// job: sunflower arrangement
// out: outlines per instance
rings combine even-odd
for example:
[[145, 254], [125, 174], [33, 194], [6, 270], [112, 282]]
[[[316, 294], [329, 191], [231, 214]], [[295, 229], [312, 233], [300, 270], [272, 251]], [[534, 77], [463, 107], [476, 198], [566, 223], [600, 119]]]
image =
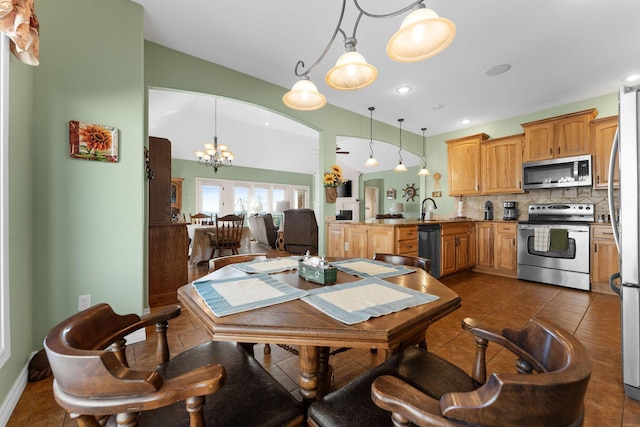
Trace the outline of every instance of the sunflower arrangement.
[[341, 185], [345, 182], [343, 176], [341, 167], [335, 164], [331, 166], [331, 171], [324, 174], [323, 179], [323, 183], [325, 187], [330, 188], [335, 188]]

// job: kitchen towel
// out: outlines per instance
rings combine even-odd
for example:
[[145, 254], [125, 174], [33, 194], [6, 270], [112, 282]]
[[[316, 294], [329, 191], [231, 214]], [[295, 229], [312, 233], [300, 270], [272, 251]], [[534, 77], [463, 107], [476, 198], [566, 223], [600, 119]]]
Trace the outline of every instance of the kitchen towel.
[[550, 245], [550, 229], [547, 227], [543, 227], [542, 226], [534, 228], [534, 251], [545, 252], [549, 251]]
[[365, 278], [372, 277], [387, 278], [412, 273], [416, 270], [413, 269], [380, 261], [363, 258], [356, 258], [347, 260], [334, 262], [331, 264], [337, 268], [337, 269], [353, 275]]
[[559, 251], [566, 251], [568, 248], [568, 230], [564, 229], [555, 229], [551, 228], [549, 234], [550, 250]]

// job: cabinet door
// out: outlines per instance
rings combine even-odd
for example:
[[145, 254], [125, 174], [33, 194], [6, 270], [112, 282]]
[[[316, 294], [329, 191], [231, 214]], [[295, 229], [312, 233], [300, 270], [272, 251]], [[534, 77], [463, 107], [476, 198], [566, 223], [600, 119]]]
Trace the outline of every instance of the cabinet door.
[[329, 224], [327, 227], [327, 244], [326, 253], [328, 257], [345, 257], [344, 247], [345, 249], [345, 237], [344, 228], [342, 224]]
[[[606, 189], [608, 185], [610, 152], [612, 147], [614, 137], [618, 124], [618, 116], [604, 118], [595, 120], [591, 124], [591, 138], [593, 149], [593, 171], [594, 183], [593, 187], [596, 189]], [[614, 184], [615, 189], [619, 187], [619, 174], [618, 165], [616, 161], [614, 176]]]
[[477, 247], [476, 240], [476, 230], [475, 226], [472, 222], [469, 226], [469, 232], [468, 237], [469, 235], [468, 248], [468, 268], [475, 266], [477, 257], [476, 251]]
[[493, 223], [476, 223], [477, 231], [477, 256], [476, 264], [480, 266], [489, 267], [493, 267]]
[[483, 134], [479, 134], [463, 138], [446, 141], [448, 145], [448, 165], [449, 195], [454, 196], [480, 194], [480, 142], [487, 139], [489, 135]]
[[589, 125], [594, 116], [591, 112], [572, 116], [556, 120], [554, 135], [556, 150], [555, 157], [564, 157], [582, 155], [587, 155], [591, 154], [591, 147], [589, 131]]
[[470, 256], [469, 235], [467, 234], [461, 234], [456, 236], [456, 271], [462, 270], [467, 268], [471, 266], [470, 259], [469, 254]]
[[345, 227], [345, 256], [354, 258], [359, 257], [367, 257], [368, 246], [367, 241], [367, 226], [350, 225]]
[[456, 258], [457, 240], [456, 235], [443, 235], [441, 238], [441, 276], [452, 273], [456, 272]]
[[495, 249], [494, 253], [495, 257], [495, 267], [506, 272], [516, 272], [517, 268], [517, 248], [516, 241], [517, 237], [516, 233], [504, 232], [497, 230], [495, 236]]
[[608, 285], [609, 277], [619, 270], [618, 253], [614, 240], [594, 239], [592, 245], [591, 282], [606, 285]]
[[537, 122], [534, 124], [523, 124], [524, 131], [523, 150], [523, 156], [522, 161], [525, 162], [542, 160], [554, 158], [554, 144], [553, 137], [554, 121], [544, 121], [542, 122]]
[[366, 258], [371, 259], [376, 252], [381, 253], [394, 253], [394, 228], [386, 226], [373, 226], [368, 229], [367, 244], [367, 251]]
[[482, 190], [483, 194], [498, 194], [523, 193], [521, 182], [522, 172], [522, 135], [516, 135], [508, 137], [481, 142], [481, 162]]

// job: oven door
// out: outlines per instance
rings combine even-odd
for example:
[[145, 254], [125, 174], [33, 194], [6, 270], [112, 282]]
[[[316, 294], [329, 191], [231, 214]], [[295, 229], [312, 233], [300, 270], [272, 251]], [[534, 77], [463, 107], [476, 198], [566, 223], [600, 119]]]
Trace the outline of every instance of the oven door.
[[[522, 265], [560, 270], [564, 270], [585, 273], [589, 273], [589, 225], [530, 224], [518, 224], [518, 252], [517, 256], [518, 264]], [[568, 230], [568, 244], [566, 250], [555, 250], [541, 251], [535, 250], [534, 239], [535, 229], [540, 227], [554, 229], [564, 229]]]

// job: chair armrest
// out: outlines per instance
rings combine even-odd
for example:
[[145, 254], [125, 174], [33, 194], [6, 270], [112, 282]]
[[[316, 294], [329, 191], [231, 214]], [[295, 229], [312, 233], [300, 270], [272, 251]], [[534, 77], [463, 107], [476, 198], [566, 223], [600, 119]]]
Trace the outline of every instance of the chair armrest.
[[386, 374], [375, 379], [372, 385], [371, 392], [372, 399], [377, 406], [385, 410], [392, 412], [394, 420], [398, 420], [398, 416], [402, 419], [408, 420], [419, 426], [432, 426], [447, 427], [454, 426], [459, 424], [445, 418], [441, 414], [439, 401], [425, 394], [398, 378]]
[[145, 315], [141, 316], [140, 321], [138, 323], [138, 327], [149, 326], [159, 322], [166, 321], [177, 317], [181, 314], [181, 309], [179, 305], [175, 304], [170, 306], [165, 307], [157, 311], [152, 312]]
[[181, 400], [195, 396], [203, 396], [211, 394], [218, 391], [225, 384], [226, 378], [226, 372], [223, 366], [216, 364], [208, 364], [189, 371], [179, 376], [165, 380], [161, 391], [166, 394], [171, 400], [176, 401], [176, 395], [180, 397], [177, 400]]

